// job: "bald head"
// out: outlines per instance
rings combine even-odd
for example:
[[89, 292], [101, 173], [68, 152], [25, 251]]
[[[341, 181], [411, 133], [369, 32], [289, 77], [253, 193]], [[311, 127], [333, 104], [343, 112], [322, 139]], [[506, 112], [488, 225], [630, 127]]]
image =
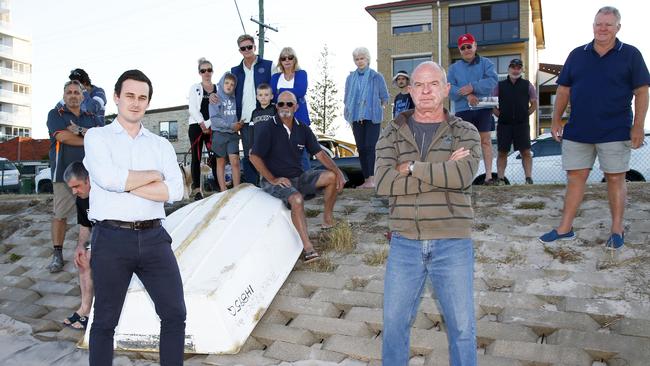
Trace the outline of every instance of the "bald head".
[[436, 71], [442, 74], [442, 80], [441, 78], [442, 83], [446, 84], [447, 82], [446, 74], [445, 70], [436, 63], [432, 61], [426, 61], [421, 63], [413, 70], [412, 75], [412, 79], [415, 80], [417, 71], [418, 72], [420, 72], [425, 70], [430, 71]]
[[298, 107], [296, 95], [289, 91], [284, 91], [279, 94], [276, 105], [276, 107], [278, 114], [284, 122], [288, 122], [293, 120], [293, 117]]
[[287, 101], [292, 101], [295, 103], [297, 103], [297, 99], [295, 95], [295, 94], [290, 91], [284, 91], [280, 93], [278, 97], [278, 101], [282, 100], [286, 102]]

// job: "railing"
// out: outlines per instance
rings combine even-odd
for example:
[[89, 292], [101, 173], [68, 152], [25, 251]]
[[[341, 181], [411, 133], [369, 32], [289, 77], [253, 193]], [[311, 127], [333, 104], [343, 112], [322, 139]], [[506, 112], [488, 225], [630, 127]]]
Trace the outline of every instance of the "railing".
[[8, 122], [14, 125], [21, 125], [21, 126], [30, 124], [30, 115], [26, 113], [14, 113], [10, 112], [0, 111], [0, 122]]
[[8, 68], [4, 67], [0, 67], [0, 76], [7, 78], [12, 78], [18, 80], [23, 83], [28, 84], [31, 82], [31, 74], [22, 72]]
[[31, 95], [28, 94], [16, 93], [15, 92], [3, 89], [0, 89], [0, 98], [5, 98], [9, 99], [9, 103], [12, 103], [24, 105], [31, 105]]

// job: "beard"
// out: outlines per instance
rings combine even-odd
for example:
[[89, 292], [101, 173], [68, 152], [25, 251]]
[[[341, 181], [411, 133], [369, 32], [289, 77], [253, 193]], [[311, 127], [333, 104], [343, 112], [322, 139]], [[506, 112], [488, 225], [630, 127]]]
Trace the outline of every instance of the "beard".
[[291, 118], [293, 117], [293, 113], [289, 110], [280, 110], [279, 109], [278, 114], [281, 118]]

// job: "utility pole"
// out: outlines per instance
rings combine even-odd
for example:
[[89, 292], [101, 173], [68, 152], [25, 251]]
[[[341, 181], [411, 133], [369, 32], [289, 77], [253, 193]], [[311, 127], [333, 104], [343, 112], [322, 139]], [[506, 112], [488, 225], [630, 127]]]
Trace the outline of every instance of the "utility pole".
[[258, 35], [259, 39], [258, 54], [260, 58], [263, 58], [264, 53], [265, 39], [265, 29], [267, 28], [276, 32], [278, 32], [278, 30], [264, 23], [264, 0], [259, 0], [259, 20], [255, 20], [255, 19], [251, 17], [251, 21], [259, 25]]

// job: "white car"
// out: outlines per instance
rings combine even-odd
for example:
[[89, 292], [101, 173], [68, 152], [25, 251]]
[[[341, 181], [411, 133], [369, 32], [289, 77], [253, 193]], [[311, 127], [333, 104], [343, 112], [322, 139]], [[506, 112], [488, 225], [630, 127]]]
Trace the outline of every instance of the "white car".
[[51, 168], [47, 168], [40, 171], [35, 177], [35, 191], [38, 195], [38, 193], [53, 193], [53, 187], [51, 177]]
[[5, 158], [0, 158], [0, 191], [7, 191], [18, 192], [20, 187], [20, 174], [17, 168], [12, 162]]
[[[566, 184], [566, 173], [562, 168], [561, 144], [555, 141], [550, 133], [546, 133], [531, 142], [531, 150], [533, 157], [532, 178], [535, 184]], [[632, 150], [630, 161], [630, 169], [626, 174], [626, 180], [631, 181], [650, 181], [650, 133], [646, 132], [644, 142], [640, 148]], [[520, 153], [516, 151], [508, 155], [507, 164], [504, 176], [507, 184], [524, 184], [525, 180]], [[596, 183], [604, 181], [604, 174], [600, 169], [598, 159], [596, 159], [594, 166], [589, 175], [587, 183]], [[482, 160], [473, 184], [483, 184], [485, 180], [485, 170]], [[493, 179], [496, 179], [496, 158], [493, 167]]]

